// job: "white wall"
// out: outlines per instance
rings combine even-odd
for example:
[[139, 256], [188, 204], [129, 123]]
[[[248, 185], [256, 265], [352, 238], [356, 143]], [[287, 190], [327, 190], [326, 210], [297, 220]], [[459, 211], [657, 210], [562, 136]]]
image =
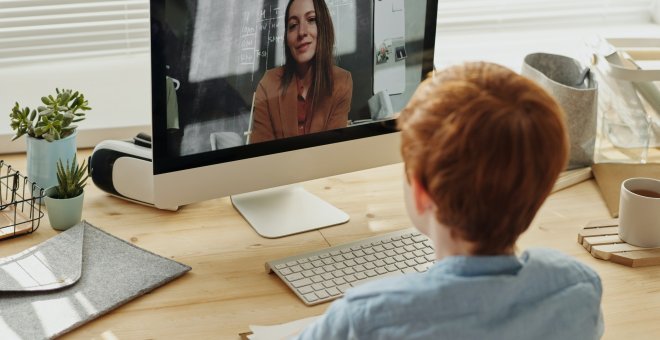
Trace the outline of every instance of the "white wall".
[[9, 67], [0, 68], [0, 154], [25, 150], [24, 137], [13, 142], [9, 141], [13, 133], [9, 126], [9, 114], [15, 102], [34, 109], [41, 104], [40, 97], [55, 93], [55, 88], [70, 88], [83, 92], [92, 109], [87, 114], [87, 119], [79, 123], [78, 147], [91, 147], [105, 139], [128, 139], [140, 131], [151, 132], [150, 62], [148, 53], [87, 59], [80, 59], [43, 63], [36, 65], [16, 65]]

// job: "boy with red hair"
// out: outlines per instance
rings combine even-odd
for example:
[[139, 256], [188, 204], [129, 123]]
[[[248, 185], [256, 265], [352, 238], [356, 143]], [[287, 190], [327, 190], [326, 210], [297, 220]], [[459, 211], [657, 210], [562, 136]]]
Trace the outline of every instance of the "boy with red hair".
[[531, 249], [515, 255], [515, 241], [529, 226], [567, 162], [568, 144], [563, 112], [556, 102], [535, 83], [499, 65], [477, 62], [449, 68], [424, 81], [399, 117], [402, 140], [401, 150], [405, 166], [405, 194], [408, 211], [414, 226], [430, 238], [438, 260], [427, 272], [376, 281], [348, 290], [343, 299], [335, 301], [324, 315], [300, 334], [299, 339], [593, 339], [602, 336], [603, 324], [600, 308], [602, 289], [600, 279], [594, 271], [570, 257], [549, 249]]

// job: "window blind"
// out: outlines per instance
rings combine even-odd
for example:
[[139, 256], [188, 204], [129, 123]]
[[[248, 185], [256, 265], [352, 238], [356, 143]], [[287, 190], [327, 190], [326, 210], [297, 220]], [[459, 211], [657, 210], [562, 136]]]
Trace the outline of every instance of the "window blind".
[[438, 30], [443, 32], [462, 31], [481, 31], [504, 30], [533, 29], [549, 29], [571, 25], [583, 26], [588, 25], [636, 24], [652, 22], [652, 5], [656, 0], [557, 0], [550, 1], [544, 0], [438, 0]]
[[148, 52], [150, 47], [149, 20], [149, 0], [0, 0], [0, 67], [12, 64], [37, 62], [47, 60]]

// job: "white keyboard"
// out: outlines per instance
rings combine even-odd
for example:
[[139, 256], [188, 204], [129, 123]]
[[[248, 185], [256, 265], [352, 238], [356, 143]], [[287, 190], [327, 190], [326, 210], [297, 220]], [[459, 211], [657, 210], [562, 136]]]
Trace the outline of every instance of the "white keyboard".
[[286, 283], [291, 290], [308, 305], [313, 305], [333, 300], [342, 296], [347, 289], [375, 279], [413, 272], [424, 272], [433, 264], [435, 256], [429, 240], [413, 228], [377, 236], [358, 241], [316, 251], [267, 262], [265, 270], [269, 273], [274, 272]]

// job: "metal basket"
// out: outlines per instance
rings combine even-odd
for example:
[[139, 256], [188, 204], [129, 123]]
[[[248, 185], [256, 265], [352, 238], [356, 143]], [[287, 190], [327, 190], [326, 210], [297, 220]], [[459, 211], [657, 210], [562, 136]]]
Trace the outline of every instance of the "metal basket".
[[38, 229], [41, 219], [45, 214], [41, 202], [44, 196], [44, 189], [24, 176], [2, 160], [0, 160], [0, 240], [14, 237], [31, 233]]

